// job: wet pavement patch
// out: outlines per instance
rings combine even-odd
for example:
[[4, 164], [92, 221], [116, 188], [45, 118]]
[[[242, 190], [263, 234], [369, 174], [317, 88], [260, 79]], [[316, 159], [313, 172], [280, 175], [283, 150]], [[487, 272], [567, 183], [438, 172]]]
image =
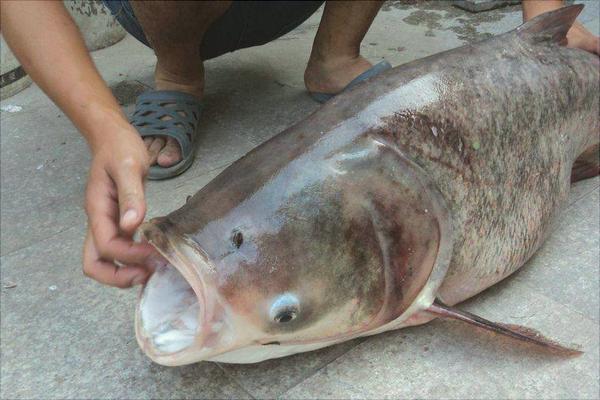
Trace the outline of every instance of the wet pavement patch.
[[487, 32], [481, 32], [477, 29], [481, 23], [491, 23], [501, 21], [506, 15], [520, 10], [520, 5], [511, 5], [480, 13], [474, 13], [455, 7], [452, 2], [444, 1], [414, 0], [408, 0], [404, 1], [388, 1], [382, 6], [382, 11], [391, 11], [395, 9], [402, 10], [409, 12], [410, 14], [401, 20], [405, 23], [416, 26], [423, 26], [427, 28], [426, 36], [434, 36], [445, 31], [450, 31], [456, 34], [460, 40], [466, 43], [471, 43], [489, 38], [494, 35]]
[[152, 88], [136, 80], [126, 80], [113, 85], [110, 88], [113, 94], [117, 100], [120, 105], [127, 105], [135, 103], [137, 97], [142, 93]]

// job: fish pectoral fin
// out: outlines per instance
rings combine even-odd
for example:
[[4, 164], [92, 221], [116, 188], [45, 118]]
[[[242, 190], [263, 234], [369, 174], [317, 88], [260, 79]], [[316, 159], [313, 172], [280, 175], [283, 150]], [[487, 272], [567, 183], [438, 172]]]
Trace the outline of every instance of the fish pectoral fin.
[[566, 347], [555, 341], [546, 337], [542, 334], [534, 329], [518, 325], [506, 324], [494, 322], [490, 321], [468, 312], [460, 310], [444, 304], [436, 299], [434, 303], [425, 311], [440, 318], [459, 320], [486, 330], [512, 338], [520, 341], [538, 346], [551, 353], [566, 357], [578, 356], [584, 353], [582, 350]]
[[600, 175], [600, 143], [595, 144], [590, 146], [581, 154], [577, 158], [574, 162], [571, 173], [571, 184], [581, 180], [588, 179]]
[[563, 7], [549, 12], [541, 14], [519, 26], [516, 31], [523, 40], [534, 42], [553, 42], [563, 45], [567, 45], [567, 40], [566, 35], [584, 6], [580, 4]]

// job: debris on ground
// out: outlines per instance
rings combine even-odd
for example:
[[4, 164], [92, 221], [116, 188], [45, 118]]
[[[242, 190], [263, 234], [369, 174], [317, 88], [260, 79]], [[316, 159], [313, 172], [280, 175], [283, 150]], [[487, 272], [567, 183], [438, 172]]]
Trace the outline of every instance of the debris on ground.
[[6, 112], [13, 113], [22, 111], [22, 107], [21, 106], [8, 104], [9, 105], [4, 105], [0, 107], [0, 110]]

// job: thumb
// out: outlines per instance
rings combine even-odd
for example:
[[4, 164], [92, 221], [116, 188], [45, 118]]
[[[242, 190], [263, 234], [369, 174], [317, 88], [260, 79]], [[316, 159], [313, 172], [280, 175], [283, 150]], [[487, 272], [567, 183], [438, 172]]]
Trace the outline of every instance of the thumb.
[[144, 194], [143, 178], [144, 178], [143, 168], [140, 166], [139, 168], [128, 166], [127, 168], [123, 168], [115, 173], [114, 180], [117, 188], [117, 192], [119, 207], [120, 223], [119, 223], [121, 230], [128, 234], [132, 234], [141, 223], [143, 221], [146, 209]]

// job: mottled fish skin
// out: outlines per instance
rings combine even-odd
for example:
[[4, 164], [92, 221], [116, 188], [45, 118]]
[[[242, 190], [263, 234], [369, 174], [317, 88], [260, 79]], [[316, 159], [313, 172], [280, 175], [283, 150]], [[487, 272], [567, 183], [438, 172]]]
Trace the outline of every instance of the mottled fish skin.
[[380, 81], [378, 87], [397, 87], [401, 91], [418, 81], [432, 82], [419, 89], [436, 100], [414, 107], [399, 108], [390, 114], [381, 116], [381, 135], [392, 137], [402, 151], [422, 167], [437, 184], [451, 210], [455, 239], [452, 261], [439, 294], [447, 303], [454, 304], [474, 295], [504, 278], [522, 266], [540, 246], [550, 231], [552, 222], [566, 202], [569, 190], [571, 169], [575, 158], [591, 145], [598, 143], [598, 76], [599, 68], [598, 57], [580, 50], [560, 47], [553, 43], [535, 44], [521, 39], [515, 31], [478, 45], [472, 45], [431, 57], [397, 68]]
[[[536, 42], [524, 39], [517, 30], [477, 44], [469, 45], [399, 66], [334, 98], [308, 118], [276, 136], [238, 160], [197, 193], [180, 209], [152, 223], [165, 236], [154, 240], [165, 255], [171, 251], [165, 237], [177, 237], [200, 251], [213, 270], [203, 272], [223, 297], [226, 309], [235, 310], [249, 332], [247, 340], [254, 342], [302, 343], [343, 339], [373, 332], [406, 312], [425, 286], [445, 245], [452, 259], [437, 294], [446, 304], [454, 304], [472, 296], [516, 271], [539, 248], [567, 199], [573, 162], [583, 151], [598, 142], [599, 58], [580, 50], [560, 47], [552, 41]], [[289, 291], [302, 298], [301, 314], [291, 324], [278, 325], [268, 318], [269, 300]]]

